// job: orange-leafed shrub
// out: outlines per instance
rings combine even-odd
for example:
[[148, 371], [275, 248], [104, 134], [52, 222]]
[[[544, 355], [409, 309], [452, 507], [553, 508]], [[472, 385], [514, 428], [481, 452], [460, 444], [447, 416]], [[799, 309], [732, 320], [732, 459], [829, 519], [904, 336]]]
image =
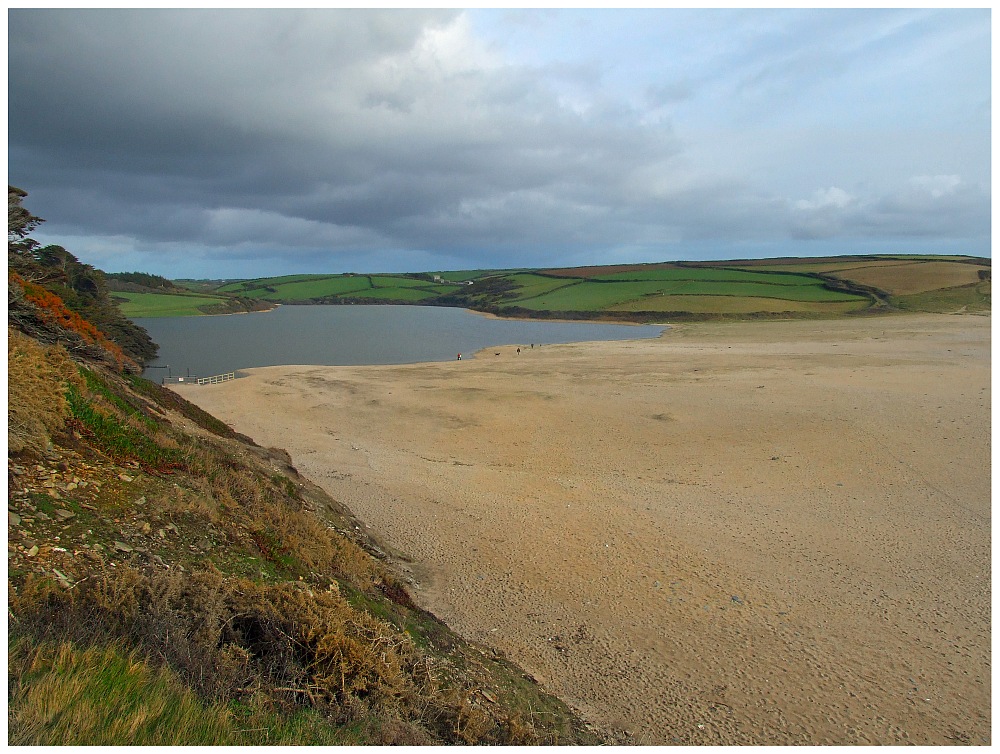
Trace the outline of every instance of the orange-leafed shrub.
[[23, 289], [25, 298], [37, 307], [42, 318], [47, 321], [58, 325], [79, 335], [85, 342], [97, 345], [110, 353], [121, 369], [127, 358], [120, 347], [112, 341], [94, 325], [67, 307], [61, 297], [41, 286], [25, 280], [19, 274], [11, 272], [9, 276], [9, 283], [15, 283]]

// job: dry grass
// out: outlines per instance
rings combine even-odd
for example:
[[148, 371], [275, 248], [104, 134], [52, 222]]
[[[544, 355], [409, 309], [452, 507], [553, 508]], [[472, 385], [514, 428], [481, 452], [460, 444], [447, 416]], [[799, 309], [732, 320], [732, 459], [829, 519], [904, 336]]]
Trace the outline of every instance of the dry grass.
[[238, 578], [227, 578], [214, 569], [188, 574], [175, 570], [145, 574], [133, 568], [119, 566], [80, 582], [73, 591], [60, 590], [50, 580], [31, 577], [9, 598], [11, 613], [19, 627], [43, 638], [87, 644], [102, 636], [117, 636], [155, 656], [162, 656], [191, 685], [208, 698], [229, 698], [253, 679], [269, 690], [292, 689], [310, 699], [345, 702], [349, 696], [397, 698], [405, 684], [402, 669], [412, 658], [411, 648], [386, 625], [352, 608], [334, 585], [323, 591], [290, 582], [266, 584]]
[[248, 538], [260, 556], [292, 578], [317, 573], [333, 574], [365, 590], [378, 581], [393, 582], [394, 578], [386, 567], [354, 543], [327, 528], [314, 513], [306, 509], [303, 501], [289, 494], [295, 487], [286, 477], [267, 473], [249, 458], [242, 462], [210, 443], [203, 443], [192, 453], [190, 464], [196, 472], [204, 496], [182, 503], [164, 499], [157, 502], [161, 509], [189, 510], [196, 501], [200, 512], [228, 528], [234, 541]]
[[44, 346], [9, 326], [8, 331], [8, 450], [13, 453], [26, 452], [40, 453], [45, 450], [53, 433], [62, 430], [69, 412], [66, 394], [67, 384], [81, 384], [75, 365], [61, 346]]
[[207, 483], [199, 489], [191, 489], [175, 485], [156, 494], [147, 496], [149, 516], [156, 517], [172, 518], [185, 515], [200, 519], [207, 523], [216, 524], [220, 519], [220, 507], [211, 495], [210, 487]]

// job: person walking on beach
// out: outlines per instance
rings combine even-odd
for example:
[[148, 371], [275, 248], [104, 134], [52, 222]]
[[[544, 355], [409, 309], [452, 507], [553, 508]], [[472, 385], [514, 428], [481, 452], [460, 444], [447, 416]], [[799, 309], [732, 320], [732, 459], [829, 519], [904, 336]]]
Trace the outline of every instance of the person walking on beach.
[[457, 360], [462, 360], [462, 356], [461, 353], [458, 353], [457, 356]]

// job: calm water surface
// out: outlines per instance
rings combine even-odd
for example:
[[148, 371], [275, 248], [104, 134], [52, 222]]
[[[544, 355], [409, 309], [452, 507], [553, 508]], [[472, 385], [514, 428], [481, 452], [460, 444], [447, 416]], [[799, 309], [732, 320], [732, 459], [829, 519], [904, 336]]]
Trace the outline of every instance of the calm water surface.
[[160, 348], [158, 358], [147, 365], [146, 376], [157, 381], [164, 376], [207, 376], [253, 367], [281, 365], [349, 365], [394, 364], [451, 360], [459, 353], [469, 359], [476, 351], [490, 346], [543, 344], [659, 337], [665, 326], [554, 322], [492, 319], [463, 309], [436, 307], [383, 305], [315, 306], [282, 306], [270, 312], [238, 315], [167, 318], [139, 318], [134, 321], [146, 329]]

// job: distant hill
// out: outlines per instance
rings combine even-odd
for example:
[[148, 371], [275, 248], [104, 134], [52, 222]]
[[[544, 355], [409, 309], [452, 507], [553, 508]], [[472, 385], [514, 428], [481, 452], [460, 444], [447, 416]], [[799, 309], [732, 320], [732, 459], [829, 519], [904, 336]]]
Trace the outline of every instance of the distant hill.
[[[203, 295], [236, 295], [277, 304], [413, 304], [460, 307], [512, 317], [651, 322], [686, 320], [769, 318], [825, 318], [896, 311], [975, 312], [990, 311], [990, 259], [963, 256], [847, 255], [821, 258], [793, 258], [645, 264], [539, 269], [451, 271], [408, 274], [305, 274], [227, 282], [214, 286], [204, 283], [196, 288]], [[148, 316], [155, 316], [151, 298]]]

